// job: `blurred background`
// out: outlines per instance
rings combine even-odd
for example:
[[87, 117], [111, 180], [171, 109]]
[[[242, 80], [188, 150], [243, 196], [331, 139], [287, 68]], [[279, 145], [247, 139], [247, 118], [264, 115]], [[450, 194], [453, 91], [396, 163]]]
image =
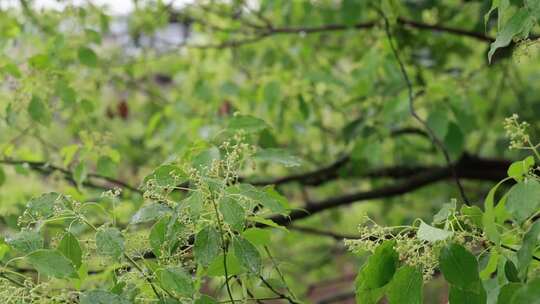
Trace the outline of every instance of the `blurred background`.
[[[275, 217], [276, 222], [287, 225], [289, 232], [272, 229], [272, 250], [294, 292], [309, 303], [354, 303], [354, 279], [365, 256], [349, 253], [342, 239], [358, 237], [358, 227], [366, 215], [382, 225], [409, 225], [418, 217], [428, 222], [444, 203], [464, 198], [442, 150], [446, 151], [469, 202], [479, 205], [490, 188], [505, 176], [508, 165], [526, 154], [509, 149], [503, 126], [504, 119], [515, 113], [530, 124], [529, 130], [533, 136], [538, 132], [540, 77], [535, 24], [530, 39], [512, 43], [495, 51], [490, 64], [486, 55], [502, 21], [489, 0], [432, 0], [381, 1], [392, 28], [392, 37], [410, 79], [415, 110], [425, 124], [411, 116], [409, 89], [390, 46], [383, 20], [371, 1], [345, 0], [115, 1], [0, 0], [0, 215], [0, 230], [4, 236], [16, 231], [17, 220], [30, 196], [52, 191], [66, 193], [79, 200], [95, 200], [114, 210], [119, 220], [126, 222], [145, 200], [136, 189], [156, 166], [171, 160], [197, 143], [217, 138], [234, 114], [253, 115], [270, 125], [252, 140], [264, 148], [277, 148], [287, 155], [284, 165], [263, 163], [243, 170], [241, 178], [258, 185], [274, 184], [295, 209], [289, 218]], [[425, 287], [425, 303], [446, 303], [447, 286], [437, 277]], [[117, 187], [124, 191], [114, 203], [100, 192]], [[507, 2], [510, 11], [524, 5], [518, 0]], [[444, 149], [430, 138], [426, 125], [434, 132]], [[211, 294], [217, 288], [209, 282], [207, 288]]]

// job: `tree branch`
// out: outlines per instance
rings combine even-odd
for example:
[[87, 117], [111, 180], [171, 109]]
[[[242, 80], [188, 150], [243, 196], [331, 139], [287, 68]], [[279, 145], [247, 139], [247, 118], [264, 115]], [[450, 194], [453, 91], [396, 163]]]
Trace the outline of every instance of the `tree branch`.
[[[248, 182], [256, 186], [275, 185], [279, 185], [292, 182], [297, 182], [305, 186], [318, 186], [324, 183], [335, 179], [339, 177], [339, 170], [343, 168], [351, 161], [351, 157], [349, 155], [345, 155], [329, 165], [309, 172], [297, 174], [265, 180], [249, 180]], [[418, 171], [425, 168], [421, 166], [413, 167], [402, 167], [404, 166], [387, 169], [377, 170], [365, 173], [362, 177], [385, 177], [400, 178], [409, 176]], [[429, 135], [424, 131], [418, 128], [407, 127], [390, 131], [390, 136], [394, 137], [406, 135], [416, 135], [428, 138], [429, 140]], [[245, 181], [245, 179], [241, 177], [240, 181]]]
[[[365, 30], [374, 28], [379, 24], [375, 21], [369, 21], [352, 25], [338, 24], [328, 24], [317, 26], [276, 27], [271, 26], [261, 27], [256, 27], [256, 33], [252, 36], [248, 36], [242, 39], [233, 39], [214, 44], [204, 44], [196, 45], [184, 44], [178, 46], [185, 46], [190, 48], [211, 49], [220, 49], [232, 47], [237, 47], [242, 45], [254, 43], [264, 39], [275, 35], [306, 34], [312, 34], [350, 30]], [[494, 38], [483, 33], [437, 24], [430, 24], [399, 17], [396, 22], [401, 26], [416, 29], [422, 31], [428, 31], [444, 33], [474, 39], [481, 42], [490, 43], [496, 40]]]
[[[19, 160], [1, 159], [0, 164], [16, 166], [19, 165], [26, 165], [32, 170], [46, 176], [51, 174], [54, 172], [58, 172], [62, 173], [65, 180], [75, 185], [76, 183], [71, 171], [65, 168], [59, 167], [46, 162], [37, 161]], [[112, 187], [96, 182], [91, 179], [99, 180], [127, 190], [140, 194], [144, 193], [140, 189], [120, 180], [112, 178], [94, 173], [87, 174], [88, 180], [83, 183], [83, 185], [92, 188], [108, 190]]]
[[[307, 202], [303, 210], [294, 210], [287, 217], [281, 216], [276, 216], [270, 217], [273, 221], [281, 225], [289, 225], [293, 222], [333, 208], [349, 205], [355, 202], [373, 199], [389, 198], [411, 192], [439, 181], [453, 177], [451, 168], [447, 166], [445, 167], [434, 167], [422, 169], [414, 174], [409, 176], [409, 178], [399, 183], [384, 187], [368, 191], [355, 193], [334, 197], [319, 201]], [[483, 159], [467, 155], [464, 155], [455, 165], [455, 169], [461, 178], [476, 180], [493, 181], [498, 181], [506, 177], [507, 173], [507, 169], [511, 162], [503, 160]]]

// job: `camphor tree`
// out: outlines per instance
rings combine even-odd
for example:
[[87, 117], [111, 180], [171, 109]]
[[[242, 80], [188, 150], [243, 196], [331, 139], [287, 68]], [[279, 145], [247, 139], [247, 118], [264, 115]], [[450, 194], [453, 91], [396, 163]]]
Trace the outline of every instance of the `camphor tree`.
[[0, 231], [0, 302], [5, 303], [201, 303], [452, 303], [533, 304], [540, 300], [538, 237], [540, 233], [539, 126], [537, 118], [540, 113], [538, 44], [540, 0], [417, 1], [369, 0], [149, 1], [114, 1], [130, 10], [112, 13], [105, 1], [0, 1]]

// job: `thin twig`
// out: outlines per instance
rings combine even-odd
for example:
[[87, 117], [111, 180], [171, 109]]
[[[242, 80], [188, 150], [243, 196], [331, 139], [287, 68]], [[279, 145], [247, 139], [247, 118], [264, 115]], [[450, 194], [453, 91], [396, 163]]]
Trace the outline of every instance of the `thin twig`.
[[7, 280], [15, 285], [16, 285], [20, 287], [27, 287], [22, 283], [21, 283], [18, 281], [8, 276], [7, 276], [5, 272], [0, 272], [0, 277], [1, 277]]
[[228, 271], [227, 262], [226, 255], [227, 257], [227, 247], [225, 242], [224, 233], [221, 220], [216, 203], [215, 202], [213, 198], [211, 201], [213, 206], [218, 224], [218, 227], [220, 235], [222, 245], [223, 257], [223, 261], [225, 277], [225, 283], [227, 292], [231, 303], [235, 304], [235, 301], [232, 295], [231, 288], [230, 288]]
[[[24, 160], [4, 159], [0, 159], [0, 164], [16, 166], [19, 165], [25, 165], [29, 166], [32, 170], [36, 171], [44, 175], [47, 175], [55, 171], [57, 171], [63, 174], [65, 179], [71, 183], [75, 184], [75, 180], [71, 171], [65, 168], [51, 164], [47, 162], [37, 161]], [[121, 188], [127, 189], [135, 193], [142, 194], [142, 191], [136, 187], [129, 184], [123, 181], [98, 174], [94, 173], [88, 173], [88, 180], [83, 183], [83, 185], [94, 188], [107, 189], [111, 188], [91, 181], [90, 179], [97, 179], [114, 185]]]
[[288, 301], [289, 303], [296, 304], [301, 304], [290, 297], [280, 292], [273, 287], [263, 276], [259, 276], [260, 279], [266, 287], [279, 297], [283, 299]]
[[466, 205], [471, 205], [467, 197], [457, 174], [454, 163], [452, 161], [448, 151], [443, 143], [425, 121], [419, 116], [414, 107], [414, 93], [411, 81], [392, 37], [389, 20], [386, 15], [380, 9], [379, 12], [384, 21], [384, 27], [388, 41], [394, 56], [399, 66], [402, 76], [403, 77], [407, 87], [409, 103], [409, 109], [411, 114], [427, 131], [434, 144], [441, 150], [448, 165], [458, 188], [462, 199]]
[[264, 248], [266, 253], [270, 259], [274, 267], [280, 278], [287, 290], [290, 295], [294, 298], [296, 298], [295, 294], [292, 291], [286, 281], [284, 276], [279, 267], [277, 263], [273, 257], [268, 246], [265, 245]]

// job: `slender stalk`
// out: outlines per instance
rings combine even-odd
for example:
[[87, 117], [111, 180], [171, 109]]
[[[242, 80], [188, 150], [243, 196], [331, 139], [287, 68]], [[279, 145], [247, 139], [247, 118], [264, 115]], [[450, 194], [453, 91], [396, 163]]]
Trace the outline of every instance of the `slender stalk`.
[[227, 247], [225, 242], [224, 233], [221, 220], [216, 203], [215, 203], [214, 199], [211, 199], [211, 201], [216, 217], [218, 223], [218, 227], [220, 235], [222, 245], [223, 257], [223, 261], [225, 276], [225, 283], [227, 292], [231, 303], [235, 304], [235, 301], [232, 295], [231, 288], [230, 288], [228, 271], [226, 258], [227, 252]]
[[276, 262], [271, 253], [268, 247], [269, 246], [264, 246], [264, 249], [266, 253], [270, 259], [274, 268], [277, 272], [281, 280], [286, 287], [287, 290], [290, 295], [294, 298], [296, 298], [295, 294], [292, 291], [289, 287], [286, 281], [284, 276]]
[[441, 150], [458, 188], [463, 202], [467, 205], [471, 205], [466, 195], [456, 170], [455, 165], [452, 161], [450, 155], [443, 142], [437, 136], [427, 123], [419, 116], [414, 107], [414, 98], [415, 100], [412, 83], [406, 70], [403, 61], [402, 61], [398, 50], [393, 40], [390, 28], [390, 24], [388, 19], [382, 10], [378, 9], [378, 11], [384, 21], [384, 28], [390, 47], [395, 58], [398, 63], [402, 76], [406, 84], [407, 88], [409, 103], [409, 110], [412, 116], [426, 129], [431, 140]]
[[263, 276], [259, 276], [259, 277], [265, 286], [269, 289], [280, 298], [286, 300], [290, 303], [295, 304], [300, 304], [300, 302], [295, 301], [295, 300], [288, 296], [280, 292], [273, 287], [270, 283], [266, 281]]
[[[162, 295], [157, 291], [157, 289], [152, 281], [150, 277], [147, 276], [142, 268], [137, 264], [135, 260], [128, 255], [129, 254], [124, 253], [124, 257], [136, 268], [150, 285], [154, 293], [159, 299], [162, 303], [163, 301]], [[174, 296], [168, 291], [164, 289], [167, 293], [170, 296], [174, 298]]]
[[15, 285], [19, 286], [20, 287], [27, 287], [24, 284], [6, 275], [6, 272], [2, 271], [1, 273], [0, 271], [0, 277], [1, 277], [7, 280]]

